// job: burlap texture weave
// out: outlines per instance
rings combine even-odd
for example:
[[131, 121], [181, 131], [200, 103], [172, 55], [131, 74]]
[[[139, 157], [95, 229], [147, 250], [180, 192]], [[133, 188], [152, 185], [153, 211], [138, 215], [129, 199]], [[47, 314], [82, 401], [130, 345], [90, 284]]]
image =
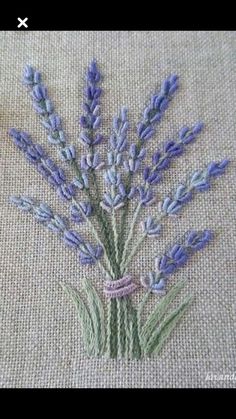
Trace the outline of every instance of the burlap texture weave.
[[[0, 254], [1, 301], [0, 306], [0, 387], [129, 387], [236, 387], [235, 344], [236, 268], [235, 242], [236, 238], [235, 207], [236, 101], [236, 34], [231, 32], [39, 32], [0, 32], [0, 142], [0, 206], [1, 249]], [[64, 247], [53, 234], [42, 228], [29, 216], [24, 215], [8, 204], [9, 194], [27, 194], [46, 201], [59, 211], [66, 210], [49, 187], [10, 142], [7, 131], [12, 126], [29, 131], [35, 140], [44, 144], [54, 157], [57, 152], [48, 146], [45, 133], [32, 109], [29, 97], [21, 83], [22, 69], [27, 62], [41, 70], [58, 113], [62, 116], [69, 141], [76, 143], [78, 131], [77, 121], [82, 101], [83, 75], [86, 67], [94, 56], [97, 60], [104, 75], [102, 107], [104, 133], [109, 136], [112, 117], [122, 105], [127, 105], [131, 122], [135, 124], [150, 94], [163, 78], [174, 72], [180, 75], [181, 88], [166, 114], [150, 147], [153, 151], [156, 143], [172, 137], [181, 126], [203, 120], [207, 126], [196, 142], [188, 147], [184, 156], [176, 160], [165, 175], [165, 180], [158, 188], [160, 197], [169, 191], [193, 169], [201, 167], [211, 160], [229, 157], [232, 162], [227, 174], [219, 179], [208, 193], [200, 194], [183, 211], [176, 220], [165, 222], [164, 234], [155, 244], [147, 242], [132, 264], [131, 271], [135, 278], [153, 268], [153, 258], [178, 236], [190, 228], [212, 228], [215, 232], [215, 240], [207, 249], [195, 255], [188, 265], [172, 278], [173, 282], [185, 277], [190, 278], [186, 290], [195, 294], [195, 301], [165, 347], [160, 358], [137, 361], [90, 359], [85, 355], [75, 310], [58, 284], [62, 281], [80, 287], [80, 276], [87, 275], [101, 289], [101, 277], [96, 267], [81, 268], [74, 254]], [[106, 150], [105, 143], [100, 149]]]

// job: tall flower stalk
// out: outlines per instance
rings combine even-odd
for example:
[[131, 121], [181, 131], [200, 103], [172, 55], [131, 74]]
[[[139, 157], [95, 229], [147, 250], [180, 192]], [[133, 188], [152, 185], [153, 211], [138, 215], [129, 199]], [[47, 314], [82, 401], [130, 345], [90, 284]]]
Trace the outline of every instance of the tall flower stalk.
[[[80, 293], [62, 283], [63, 288], [74, 302], [78, 312], [86, 350], [91, 357], [105, 355], [112, 358], [123, 357], [130, 359], [159, 353], [164, 343], [191, 302], [191, 297], [187, 297], [176, 309], [168, 314], [173, 301], [186, 282], [181, 281], [168, 290], [169, 278], [176, 270], [184, 265], [196, 251], [202, 249], [212, 238], [212, 233], [208, 230], [200, 231], [192, 230], [186, 234], [184, 240], [169, 248], [163, 256], [156, 258], [155, 269], [137, 281], [130, 275], [129, 267], [145, 239], [159, 238], [166, 217], [177, 216], [182, 209], [197, 193], [210, 189], [212, 179], [224, 173], [228, 163], [227, 159], [217, 162], [211, 162], [203, 169], [195, 170], [186, 181], [178, 185], [174, 193], [156, 202], [156, 188], [174, 158], [181, 156], [202, 130], [203, 124], [199, 122], [190, 128], [185, 126], [178, 132], [176, 138], [168, 140], [153, 153], [151, 165], [145, 165], [145, 160], [148, 150], [148, 144], [155, 135], [156, 129], [174, 96], [179, 84], [177, 75], [172, 75], [163, 82], [159, 91], [153, 94], [144, 110], [141, 120], [137, 125], [136, 140], [129, 141], [129, 125], [127, 108], [123, 107], [113, 120], [111, 136], [107, 141], [100, 132], [102, 122], [101, 115], [101, 74], [94, 59], [86, 71], [83, 108], [83, 114], [80, 118], [80, 130], [78, 144], [86, 151], [81, 153], [75, 144], [68, 144], [61, 119], [56, 112], [40, 73], [31, 66], [25, 68], [22, 81], [27, 87], [33, 103], [33, 107], [46, 131], [49, 144], [57, 148], [62, 167], [55, 163], [47, 151], [39, 144], [34, 142], [28, 133], [12, 128], [8, 130], [13, 142], [57, 194], [68, 206], [68, 217], [56, 214], [50, 206], [26, 196], [13, 196], [10, 201], [21, 210], [32, 215], [41, 224], [58, 235], [63, 241], [78, 257], [80, 264], [97, 265], [103, 277], [105, 307], [90, 279], [81, 279], [86, 299], [86, 304]], [[143, 309], [151, 295], [158, 295], [161, 299], [145, 321], [143, 317]], [[83, 237], [79, 231], [79, 226], [86, 221], [90, 233], [95, 242]], [[142, 287], [145, 292], [142, 301], [136, 306], [132, 299], [132, 294]], [[100, 144], [104, 144], [107, 154], [104, 162], [99, 151]], [[135, 202], [130, 224], [127, 222], [131, 200]], [[64, 164], [75, 173], [71, 182], [68, 177]], [[104, 190], [100, 188], [98, 178], [101, 173], [104, 180]], [[154, 208], [153, 213], [145, 216], [146, 207]], [[142, 173], [142, 181], [138, 184], [137, 173]]]

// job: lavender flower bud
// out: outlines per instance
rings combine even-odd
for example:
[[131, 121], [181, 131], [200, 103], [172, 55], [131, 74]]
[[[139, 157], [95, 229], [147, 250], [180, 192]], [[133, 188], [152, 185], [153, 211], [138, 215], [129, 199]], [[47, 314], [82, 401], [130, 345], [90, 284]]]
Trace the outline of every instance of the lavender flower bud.
[[82, 249], [79, 254], [79, 256], [81, 264], [93, 264], [102, 257], [103, 253], [103, 248], [99, 245], [94, 246], [90, 245], [87, 244], [82, 252]]
[[51, 221], [51, 220], [53, 216], [53, 212], [50, 207], [46, 204], [45, 203], [41, 203], [38, 207], [35, 208], [34, 213], [36, 219], [41, 222], [46, 222]]
[[186, 241], [186, 246], [190, 249], [194, 251], [196, 251], [202, 249], [213, 237], [213, 233], [209, 230], [204, 230], [203, 232], [199, 232], [192, 230], [187, 234]]
[[68, 145], [70, 146], [65, 147], [59, 151], [59, 155], [62, 161], [70, 161], [74, 159], [75, 159], [76, 155], [75, 147], [72, 145]]
[[67, 221], [64, 217], [60, 217], [60, 216], [56, 214], [51, 220], [50, 223], [47, 224], [47, 228], [52, 231], [56, 233], [63, 233], [65, 230], [67, 226]]
[[144, 221], [141, 222], [142, 231], [148, 236], [155, 236], [159, 234], [161, 229], [161, 226], [155, 222], [154, 218], [150, 216], [148, 216], [148, 218]]
[[48, 96], [47, 95], [47, 90], [45, 86], [41, 84], [38, 84], [34, 86], [32, 92], [32, 97], [34, 101], [40, 102], [46, 100]]
[[68, 230], [64, 232], [63, 239], [65, 243], [66, 244], [70, 247], [76, 248], [83, 244], [83, 240], [79, 233], [76, 231], [72, 230]]
[[137, 187], [137, 191], [139, 194], [139, 199], [140, 203], [144, 206], [152, 205], [155, 201], [155, 197], [154, 199], [153, 193], [151, 189], [146, 190], [143, 186], [139, 186]]
[[75, 194], [75, 189], [73, 184], [68, 184], [70, 185], [61, 184], [57, 189], [58, 196], [63, 200], [66, 201], [71, 200], [72, 198]]
[[32, 86], [35, 84], [40, 83], [41, 79], [41, 74], [37, 71], [34, 70], [31, 66], [27, 65], [24, 69], [23, 76], [23, 81], [22, 79], [23, 84], [30, 86]]
[[10, 203], [14, 204], [16, 206], [23, 211], [27, 212], [31, 211], [35, 203], [35, 202], [32, 198], [24, 196], [19, 197], [15, 196], [11, 196], [10, 199]]
[[79, 177], [74, 178], [73, 183], [77, 188], [81, 190], [86, 189], [88, 189], [89, 188], [88, 177], [86, 173], [83, 172], [82, 171], [80, 179]]
[[145, 182], [151, 185], [155, 185], [156, 184], [161, 180], [161, 176], [159, 172], [154, 170], [152, 172], [150, 167], [145, 167], [144, 171], [143, 172], [143, 177]]
[[101, 158], [99, 154], [97, 153], [93, 154], [88, 154], [81, 157], [81, 169], [86, 171], [91, 170], [98, 170], [104, 166], [104, 162], [101, 161]]
[[165, 294], [166, 281], [165, 278], [161, 277], [160, 273], [153, 272], [149, 272], [147, 276], [143, 278], [141, 278], [141, 283], [142, 285], [153, 293], [161, 295]]
[[108, 212], [111, 212], [113, 208], [113, 210], [117, 210], [121, 208], [124, 205], [123, 198], [119, 193], [114, 196], [113, 197], [110, 193], [106, 192], [103, 196], [103, 200], [100, 204], [101, 207]]
[[119, 186], [119, 185], [121, 181], [121, 175], [117, 171], [110, 169], [105, 172], [104, 177], [107, 184], [108, 185]]

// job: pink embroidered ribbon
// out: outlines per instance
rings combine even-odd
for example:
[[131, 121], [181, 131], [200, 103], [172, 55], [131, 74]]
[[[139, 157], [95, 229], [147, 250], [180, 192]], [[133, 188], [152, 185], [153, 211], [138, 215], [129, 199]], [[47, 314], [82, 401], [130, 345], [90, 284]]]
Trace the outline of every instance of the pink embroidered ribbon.
[[138, 286], [136, 283], [132, 282], [132, 278], [128, 275], [118, 280], [110, 281], [105, 281], [104, 292], [105, 295], [110, 298], [119, 298], [130, 294], [135, 291], [135, 290]]

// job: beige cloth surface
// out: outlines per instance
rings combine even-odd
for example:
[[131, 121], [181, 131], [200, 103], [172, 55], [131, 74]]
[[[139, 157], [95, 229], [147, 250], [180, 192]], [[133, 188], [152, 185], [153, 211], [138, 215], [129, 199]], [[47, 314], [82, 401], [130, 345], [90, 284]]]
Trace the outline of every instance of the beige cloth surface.
[[[0, 387], [129, 387], [236, 387], [235, 344], [236, 272], [235, 250], [236, 230], [235, 216], [236, 88], [236, 32], [36, 32], [0, 32], [0, 142], [0, 205], [1, 248], [0, 253], [1, 301], [0, 306]], [[172, 137], [181, 126], [203, 120], [206, 126], [198, 140], [186, 149], [186, 154], [175, 161], [165, 175], [165, 180], [158, 188], [160, 197], [169, 191], [193, 169], [202, 167], [211, 160], [228, 157], [233, 161], [226, 175], [215, 181], [211, 191], [197, 196], [176, 219], [165, 222], [163, 235], [159, 241], [147, 241], [131, 266], [131, 272], [136, 278], [154, 267], [153, 257], [190, 228], [212, 228], [215, 232], [215, 240], [207, 249], [195, 255], [189, 264], [171, 279], [171, 284], [184, 277], [190, 278], [185, 293], [192, 292], [195, 296], [195, 301], [167, 344], [160, 357], [138, 361], [91, 359], [85, 355], [75, 310], [59, 286], [60, 281], [79, 287], [81, 277], [88, 275], [101, 291], [102, 278], [96, 267], [81, 267], [73, 253], [64, 247], [54, 235], [39, 225], [31, 218], [8, 204], [10, 194], [26, 194], [46, 201], [58, 210], [66, 210], [54, 193], [11, 143], [6, 131], [11, 127], [27, 130], [56, 157], [56, 150], [48, 146], [45, 133], [32, 109], [29, 97], [21, 83], [22, 69], [27, 62], [41, 70], [58, 113], [62, 116], [69, 141], [76, 143], [78, 131], [77, 121], [81, 108], [84, 70], [94, 56], [97, 60], [104, 75], [102, 104], [103, 132], [109, 136], [112, 117], [122, 105], [128, 105], [131, 122], [135, 124], [149, 96], [162, 80], [172, 72], [179, 74], [181, 87], [165, 116], [150, 147], [153, 151], [157, 143]], [[135, 138], [133, 129], [129, 138]], [[106, 151], [105, 143], [100, 149]]]

